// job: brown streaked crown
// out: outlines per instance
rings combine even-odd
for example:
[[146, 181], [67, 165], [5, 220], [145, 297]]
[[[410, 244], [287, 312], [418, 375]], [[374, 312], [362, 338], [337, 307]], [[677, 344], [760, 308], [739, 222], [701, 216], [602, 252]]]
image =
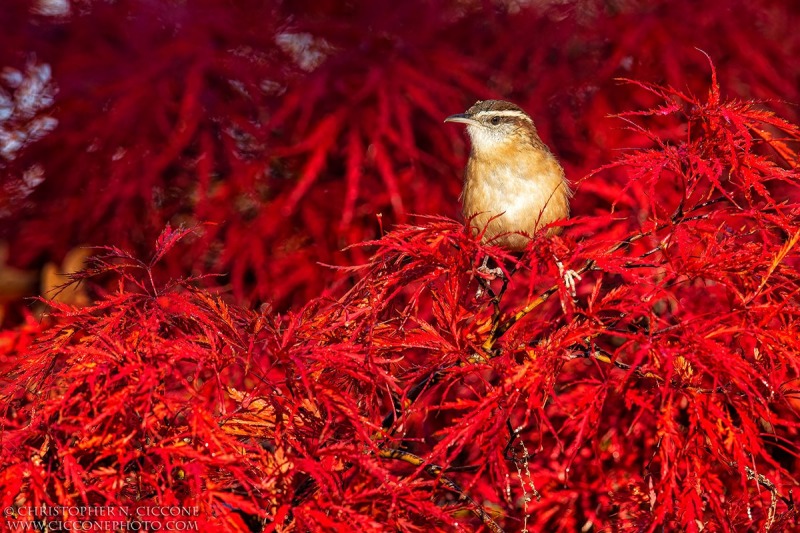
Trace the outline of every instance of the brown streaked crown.
[[481, 101], [479, 100], [467, 110], [465, 114], [474, 116], [480, 112], [499, 111], [515, 111], [527, 116], [527, 114], [518, 106], [510, 102], [499, 100], [489, 100]]
[[[548, 150], [539, 137], [538, 132], [530, 116], [520, 107], [510, 102], [499, 100], [478, 101], [463, 114], [456, 116], [461, 117], [468, 123], [478, 124], [497, 135], [507, 136], [510, 140], [516, 138], [518, 142], [526, 142], [538, 149]], [[473, 135], [473, 141], [477, 140]]]

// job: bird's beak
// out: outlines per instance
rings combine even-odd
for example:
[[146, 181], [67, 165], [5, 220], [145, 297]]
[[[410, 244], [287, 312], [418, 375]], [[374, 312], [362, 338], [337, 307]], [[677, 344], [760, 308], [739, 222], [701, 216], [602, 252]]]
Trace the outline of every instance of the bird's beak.
[[447, 117], [443, 122], [453, 122], [462, 123], [470, 125], [479, 125], [479, 122], [471, 118], [471, 116], [466, 114], [457, 114]]

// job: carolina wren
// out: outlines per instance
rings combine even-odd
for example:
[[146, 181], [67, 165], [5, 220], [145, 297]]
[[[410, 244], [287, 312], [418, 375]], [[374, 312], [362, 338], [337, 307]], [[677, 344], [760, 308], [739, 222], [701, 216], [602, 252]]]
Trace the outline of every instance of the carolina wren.
[[[512, 251], [523, 251], [538, 229], [552, 222], [569, 216], [569, 200], [571, 193], [562, 167], [540, 138], [532, 120], [521, 108], [509, 102], [495, 100], [477, 101], [464, 113], [446, 117], [445, 122], [465, 123], [471, 140], [471, 150], [465, 172], [462, 196], [462, 213], [476, 232], [484, 231], [483, 241], [501, 246]], [[561, 228], [551, 228], [548, 234], [557, 234]]]

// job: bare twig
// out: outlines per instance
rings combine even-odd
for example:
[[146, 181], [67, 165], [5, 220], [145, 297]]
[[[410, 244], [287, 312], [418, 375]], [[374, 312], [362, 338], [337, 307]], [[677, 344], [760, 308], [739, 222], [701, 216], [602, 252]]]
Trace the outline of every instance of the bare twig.
[[473, 513], [480, 518], [490, 531], [494, 533], [503, 533], [503, 530], [480, 505], [465, 492], [456, 482], [444, 475], [444, 469], [440, 466], [428, 463], [420, 457], [412, 453], [396, 449], [386, 449], [378, 451], [378, 456], [383, 458], [399, 460], [417, 467], [423, 467], [424, 471], [431, 476], [436, 478], [442, 486], [457, 494], [459, 501], [468, 503]]
[[[496, 324], [482, 347], [487, 353], [491, 354], [495, 344], [504, 334], [529, 313], [547, 301], [559, 288], [559, 284], [554, 284], [507, 319]], [[606, 254], [610, 254], [643, 238], [654, 234], [678, 223], [706, 218], [710, 215], [706, 213], [689, 217], [684, 216], [683, 208], [680, 206], [673, 215], [669, 223], [660, 224], [651, 230], [637, 233], [615, 244], [606, 250]], [[590, 259], [585, 262], [583, 266], [574, 272], [577, 277], [590, 270], [597, 270], [595, 261]], [[700, 209], [725, 200], [725, 198], [720, 197], [702, 203], [694, 207], [693, 211]], [[649, 256], [664, 247], [660, 244], [658, 247], [645, 253], [643, 257]]]
[[[784, 502], [787, 506], [788, 511], [794, 511], [794, 505], [793, 500], [780, 494], [776, 486], [767, 478], [764, 475], [756, 473], [754, 470], [747, 466], [744, 467], [748, 480], [756, 480], [758, 484], [770, 491], [773, 495], [773, 500], [776, 498]], [[729, 464], [733, 468], [737, 468], [738, 464], [734, 461]], [[774, 509], [772, 509], [770, 513], [774, 515]], [[773, 501], [773, 507], [777, 504]]]

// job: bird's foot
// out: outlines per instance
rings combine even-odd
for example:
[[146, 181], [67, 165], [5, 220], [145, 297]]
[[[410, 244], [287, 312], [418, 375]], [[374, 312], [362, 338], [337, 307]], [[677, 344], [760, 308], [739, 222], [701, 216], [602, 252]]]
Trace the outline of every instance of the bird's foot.
[[555, 257], [555, 261], [565, 285], [570, 294], [573, 299], [577, 297], [576, 290], [576, 281], [580, 281], [582, 278], [579, 273], [571, 269], [564, 269], [562, 262]]
[[499, 278], [505, 281], [506, 279], [502, 269], [499, 266], [494, 268], [489, 268], [488, 265], [489, 256], [485, 256], [482, 265], [476, 269], [480, 277], [478, 278], [479, 286], [476, 292], [476, 299], [481, 298], [486, 293], [491, 293], [490, 282], [495, 279]]
[[494, 268], [489, 268], [488, 265], [489, 255], [483, 257], [484, 258], [481, 266], [477, 268], [477, 272], [490, 280], [497, 278], [504, 279], [504, 275], [503, 271], [499, 266]]
[[504, 279], [504, 273], [500, 267], [490, 268], [489, 269], [487, 265], [483, 265], [477, 268], [477, 272], [481, 274], [490, 280], [497, 278]]

